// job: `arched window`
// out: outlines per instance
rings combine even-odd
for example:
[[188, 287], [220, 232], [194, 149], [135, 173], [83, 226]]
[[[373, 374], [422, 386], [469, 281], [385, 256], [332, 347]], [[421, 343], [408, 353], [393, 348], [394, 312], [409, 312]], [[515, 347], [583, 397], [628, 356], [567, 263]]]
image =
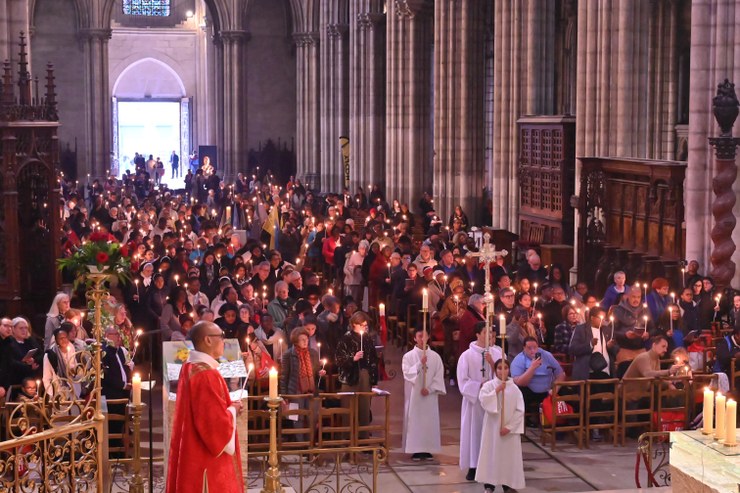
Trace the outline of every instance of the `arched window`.
[[170, 15], [171, 5], [171, 0], [123, 0], [123, 14], [135, 16], [153, 16], [166, 17]]

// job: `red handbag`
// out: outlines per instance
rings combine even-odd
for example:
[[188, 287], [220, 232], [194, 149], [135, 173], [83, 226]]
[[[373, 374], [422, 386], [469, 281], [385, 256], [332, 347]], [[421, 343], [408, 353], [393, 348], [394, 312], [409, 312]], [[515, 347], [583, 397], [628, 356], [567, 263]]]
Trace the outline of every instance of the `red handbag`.
[[[553, 421], [553, 402], [552, 395], [548, 395], [542, 402], [540, 406], [540, 413], [543, 426], [549, 426]], [[563, 415], [572, 414], [574, 411], [573, 407], [566, 402], [562, 401], [557, 401], [557, 409], [555, 414], [558, 416]], [[557, 419], [557, 423], [562, 424], [566, 418], [559, 417]]]

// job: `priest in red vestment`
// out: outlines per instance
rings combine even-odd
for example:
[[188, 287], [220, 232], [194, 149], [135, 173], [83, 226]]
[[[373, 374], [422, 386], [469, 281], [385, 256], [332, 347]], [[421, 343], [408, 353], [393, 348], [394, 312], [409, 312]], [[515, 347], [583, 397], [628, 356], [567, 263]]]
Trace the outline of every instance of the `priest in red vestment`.
[[244, 493], [239, 445], [236, 430], [236, 417], [241, 408], [241, 402], [232, 402], [225, 381], [218, 371], [218, 359], [224, 352], [224, 332], [213, 322], [201, 321], [194, 325], [189, 334], [195, 350], [190, 352], [187, 362], [182, 367], [179, 379], [175, 414], [170, 445], [166, 493]]

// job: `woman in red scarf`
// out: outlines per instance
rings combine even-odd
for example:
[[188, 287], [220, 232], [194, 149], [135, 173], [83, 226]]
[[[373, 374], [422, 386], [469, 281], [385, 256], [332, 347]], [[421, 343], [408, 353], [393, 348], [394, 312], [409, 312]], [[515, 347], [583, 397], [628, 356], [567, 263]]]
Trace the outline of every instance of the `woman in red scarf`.
[[[309, 347], [309, 333], [307, 329], [301, 326], [291, 330], [291, 337], [292, 347], [284, 353], [282, 360], [282, 370], [280, 384], [280, 393], [284, 398], [284, 412], [288, 411], [288, 404], [298, 404], [299, 409], [308, 409], [313, 399], [305, 394], [313, 395], [318, 387], [318, 378], [326, 375], [319, 360], [319, 356], [317, 351]], [[313, 408], [308, 423], [305, 418], [293, 422], [295, 427], [309, 427], [314, 430], [318, 409]], [[296, 435], [296, 439], [300, 441], [309, 440], [305, 435]], [[295, 399], [288, 399], [284, 397], [297, 394], [303, 396]]]

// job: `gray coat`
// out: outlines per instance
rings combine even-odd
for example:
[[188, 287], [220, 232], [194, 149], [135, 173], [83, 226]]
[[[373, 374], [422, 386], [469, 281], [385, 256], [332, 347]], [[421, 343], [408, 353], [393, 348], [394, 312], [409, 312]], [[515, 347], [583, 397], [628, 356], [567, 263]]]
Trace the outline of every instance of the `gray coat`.
[[[579, 324], [575, 328], [570, 341], [568, 353], [574, 357], [572, 369], [572, 380], [585, 380], [589, 378], [591, 372], [590, 367], [590, 358], [594, 348], [591, 346], [592, 334], [590, 324]], [[614, 375], [617, 347], [616, 345], [611, 348], [606, 348], [609, 355], [610, 371], [610, 375]], [[612, 327], [608, 325], [602, 325], [601, 334], [602, 345], [605, 346], [611, 338]]]
[[[280, 382], [280, 395], [299, 394], [299, 359], [294, 346], [283, 354], [282, 361], [282, 368]], [[318, 352], [309, 347], [314, 382], [317, 388], [318, 373], [321, 369]]]

